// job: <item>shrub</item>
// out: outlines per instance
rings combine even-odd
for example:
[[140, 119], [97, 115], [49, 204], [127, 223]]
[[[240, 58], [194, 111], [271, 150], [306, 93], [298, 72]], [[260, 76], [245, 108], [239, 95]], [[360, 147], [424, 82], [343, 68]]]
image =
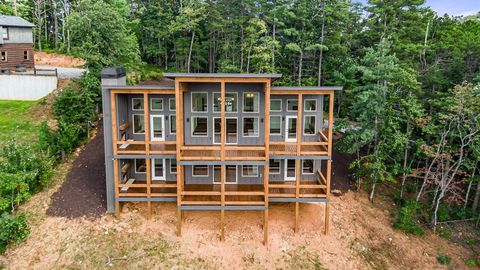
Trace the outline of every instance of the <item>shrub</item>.
[[8, 245], [18, 243], [26, 239], [30, 231], [25, 214], [16, 215], [12, 215], [5, 213], [0, 216], [0, 253], [4, 253]]
[[63, 121], [70, 124], [75, 124], [86, 125], [88, 121], [92, 120], [96, 116], [95, 111], [96, 94], [90, 92], [79, 90], [76, 85], [65, 88], [54, 100], [53, 105], [53, 114], [54, 118], [58, 121], [62, 120]]
[[401, 207], [398, 214], [397, 219], [393, 226], [398, 229], [402, 229], [406, 233], [411, 233], [415, 235], [419, 235], [423, 234], [422, 229], [417, 225], [416, 220], [419, 208], [418, 202], [411, 200], [405, 202], [404, 206]]
[[447, 265], [451, 263], [451, 257], [447, 254], [440, 254], [437, 258], [438, 262], [443, 265]]
[[466, 265], [470, 267], [475, 267], [476, 265], [476, 263], [474, 259], [466, 259], [465, 262]]

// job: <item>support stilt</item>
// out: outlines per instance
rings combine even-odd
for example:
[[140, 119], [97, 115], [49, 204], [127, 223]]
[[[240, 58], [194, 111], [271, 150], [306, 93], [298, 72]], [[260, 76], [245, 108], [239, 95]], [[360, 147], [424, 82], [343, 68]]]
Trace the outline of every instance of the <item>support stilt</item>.
[[325, 205], [325, 227], [324, 234], [326, 235], [328, 234], [329, 226], [329, 202], [326, 202]]
[[295, 202], [295, 219], [294, 232], [297, 233], [299, 228], [299, 202]]
[[181, 236], [181, 232], [182, 220], [182, 210], [178, 209], [177, 210], [177, 233], [176, 231], [177, 236]]
[[115, 202], [115, 216], [116, 218], [120, 218], [121, 209], [121, 205], [120, 202], [116, 201], [118, 202]]
[[268, 233], [269, 235], [268, 228], [269, 211], [267, 208], [265, 211], [264, 209], [264, 224], [263, 228], [264, 234], [264, 245], [267, 246], [268, 246]]
[[150, 220], [152, 219], [152, 204], [149, 200], [149, 202], [147, 202], [147, 219]]
[[221, 210], [221, 220], [220, 224], [221, 228], [221, 234], [220, 239], [222, 242], [225, 241], [225, 210]]

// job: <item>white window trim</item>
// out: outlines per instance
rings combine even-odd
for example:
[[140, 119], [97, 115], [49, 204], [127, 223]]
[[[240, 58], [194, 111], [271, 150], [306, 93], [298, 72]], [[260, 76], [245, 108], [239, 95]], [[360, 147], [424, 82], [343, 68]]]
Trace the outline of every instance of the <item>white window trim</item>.
[[[260, 133], [260, 126], [259, 117], [255, 117], [251, 116], [253, 117], [243, 117], [242, 120], [242, 129], [241, 131], [242, 137], [247, 138], [252, 138], [259, 137]], [[245, 118], [256, 118], [257, 120], [257, 127], [258, 125], [257, 131], [257, 135], [245, 135], [244, 132]]]
[[[297, 171], [296, 165], [295, 168], [295, 172], [294, 177], [287, 177], [288, 173], [287, 175], [288, 169], [288, 160], [290, 159], [285, 159], [284, 162], [284, 180], [288, 182], [292, 181], [296, 181]], [[295, 160], [294, 160], [295, 162], [297, 161]]]
[[[282, 135], [282, 116], [280, 115], [270, 115], [270, 127], [269, 134], [272, 135]], [[280, 119], [280, 128], [279, 133], [272, 133], [271, 130], [271, 122], [272, 124], [271, 118], [273, 117], [279, 117]]]
[[[175, 160], [173, 159], [168, 159], [170, 160], [170, 164], [169, 173], [171, 174], [175, 174], [176, 176], [177, 172], [173, 172], [172, 169], [172, 160]], [[177, 171], [178, 169], [178, 162], [177, 164]]]
[[280, 110], [272, 110], [270, 105], [270, 111], [273, 112], [282, 112], [283, 110], [283, 103], [282, 99], [271, 99], [270, 103], [275, 100], [276, 102], [276, 100], [280, 101]]
[[[259, 177], [259, 166], [257, 165], [242, 165], [242, 171], [241, 173], [242, 177]], [[243, 170], [245, 166], [250, 166], [255, 167], [257, 168], [256, 175], [244, 175], [244, 170]]]
[[[28, 50], [25, 50], [23, 56], [23, 60], [25, 60], [27, 61], [30, 60], [30, 54]], [[26, 59], [25, 58], [25, 51], [27, 54], [26, 53], [27, 57]]]
[[279, 161], [278, 173], [273, 172], [275, 173], [270, 172], [270, 169], [271, 167], [269, 163], [269, 174], [272, 175], [280, 175], [281, 173], [281, 159], [271, 159], [274, 160], [279, 160], [280, 162]]
[[[243, 113], [247, 113], [258, 114], [260, 111], [260, 106], [261, 100], [260, 93], [256, 92], [244, 92], [242, 98], [242, 111]], [[245, 95], [251, 93], [255, 95], [258, 95], [258, 110], [256, 111], [249, 112], [245, 111]]]
[[[191, 119], [191, 136], [194, 137], [200, 137], [205, 138], [203, 137], [208, 137], [209, 132], [208, 131], [208, 117], [206, 116], [192, 116]], [[194, 122], [193, 119], [196, 118], [206, 118], [207, 120], [207, 134], [205, 135], [193, 135], [194, 128], [193, 124], [194, 126]]]
[[315, 168], [314, 164], [315, 166], [315, 160], [312, 160], [313, 164], [312, 163], [313, 168], [314, 166], [313, 171], [312, 173], [305, 173], [304, 170], [304, 161], [309, 159], [304, 159], [306, 160], [301, 160], [301, 169], [302, 175], [313, 175], [315, 174], [315, 170], [314, 168]]
[[[165, 123], [165, 119], [164, 115], [150, 115], [150, 136], [151, 141], [165, 141], [165, 137], [166, 137], [165, 133], [166, 133]], [[154, 126], [153, 119], [158, 117], [162, 118], [162, 137], [158, 138], [155, 138], [154, 135]]]
[[[305, 99], [304, 102], [304, 111], [307, 112], [316, 112], [317, 110], [317, 100], [315, 99]], [[306, 110], [306, 105], [307, 101], [314, 101], [315, 103], [315, 110]]]
[[158, 159], [156, 160], [161, 160], [163, 164], [162, 170], [163, 172], [163, 177], [155, 177], [155, 158], [152, 158], [151, 161], [151, 170], [152, 180], [158, 180], [162, 181], [166, 180], [166, 159]]
[[[226, 145], [238, 145], [238, 121], [238, 117], [225, 117], [225, 125], [227, 119], [236, 119], [237, 121], [237, 142], [235, 143], [227, 143], [226, 141], [227, 141], [225, 137], [225, 146]], [[218, 145], [222, 143], [220, 142], [215, 142], [215, 119], [221, 119], [221, 117], [213, 117], [213, 132], [212, 143], [216, 145]], [[226, 132], [226, 126], [225, 129], [225, 136], [227, 135]]]
[[175, 100], [176, 99], [172, 98], [167, 99], [169, 100], [169, 106], [168, 104], [169, 108], [169, 111], [176, 111], [176, 108], [172, 110], [171, 107], [170, 103], [171, 104], [175, 104], [175, 108], [176, 106]]
[[[209, 107], [208, 92], [192, 92], [190, 94], [190, 98], [191, 112], [194, 113], [203, 113], [207, 114], [209, 111]], [[193, 95], [194, 93], [197, 94], [206, 94], [207, 98], [207, 103], [206, 101], [207, 106], [206, 111], [194, 111], [193, 108]]]
[[143, 133], [136, 133], [135, 130], [135, 117], [136, 115], [141, 116], [143, 116], [144, 120], [144, 128], [145, 126], [145, 119], [144, 114], [132, 114], [132, 121], [133, 125], [132, 126], [132, 130], [133, 134], [145, 134], [145, 129]]
[[[287, 99], [287, 103], [286, 110], [288, 112], [298, 112], [298, 99]], [[290, 107], [288, 105], [289, 101], [297, 101], [297, 110], [291, 110], [287, 109]]]
[[[137, 169], [137, 159], [134, 159], [135, 174], [146, 174], [146, 170], [145, 172], [138, 172]], [[146, 165], [146, 161], [145, 159], [145, 163]], [[146, 169], [147, 171], [147, 168]]]
[[[169, 117], [169, 130], [170, 134], [172, 134], [176, 135], [176, 131], [174, 133], [172, 130], [172, 123], [171, 125], [172, 121], [172, 117], [174, 117], [175, 116], [176, 118], [176, 114], [170, 114]], [[176, 129], [176, 127], [174, 128]]]
[[[151, 106], [150, 110], [153, 111], [163, 111], [164, 106], [163, 102], [163, 98], [150, 98], [150, 108]], [[161, 109], [154, 109], [153, 106], [153, 100], [161, 100]]]
[[132, 111], [142, 111], [144, 110], [144, 106], [145, 104], [143, 101], [143, 109], [134, 109], [134, 100], [143, 100], [143, 98], [133, 98], [131, 99], [132, 101], [132, 108], [131, 106]]
[[[210, 166], [208, 165], [192, 165], [192, 177], [209, 177], [209, 172]], [[195, 175], [194, 173], [195, 169], [194, 171], [195, 166], [206, 166], [207, 168], [207, 175]]]
[[[316, 115], [304, 115], [303, 120], [303, 133], [302, 131], [303, 136], [316, 136], [317, 125], [316, 120], [317, 122], [317, 118]], [[306, 134], [305, 131], [306, 117], [314, 117], [315, 121], [314, 122], [314, 133], [312, 134]]]
[[286, 142], [297, 142], [298, 135], [297, 132], [297, 127], [295, 130], [295, 138], [289, 138], [288, 133], [289, 133], [288, 128], [289, 119], [297, 119], [297, 126], [298, 124], [298, 119], [297, 115], [289, 115], [285, 116], [285, 127], [284, 131], [285, 139]]
[[[227, 185], [232, 184], [238, 184], [238, 167], [240, 166], [236, 165], [227, 165], [230, 166], [235, 166], [236, 170], [235, 177], [235, 182], [227, 182], [225, 181], [226, 186]], [[215, 182], [215, 177], [213, 177], [212, 183], [216, 185], [217, 185], [221, 184], [221, 180], [220, 182]], [[214, 171], [214, 175], [215, 173], [215, 166], [222, 166], [220, 165], [214, 165], [213, 167]], [[225, 174], [227, 170], [225, 167]], [[225, 178], [226, 180], [226, 175], [225, 175]], [[225, 166], [227, 166], [226, 164]]]
[[[212, 97], [212, 103], [213, 113], [221, 113], [221, 108], [220, 106], [220, 111], [215, 111], [215, 94], [220, 94], [221, 96], [221, 92], [213, 92]], [[229, 112], [225, 111], [225, 113], [238, 113], [238, 93], [236, 92], [230, 92], [229, 94], [233, 94], [237, 97], [235, 97], [237, 105], [236, 108], [237, 108], [236, 111]], [[228, 94], [226, 93], [225, 92], [225, 96]]]

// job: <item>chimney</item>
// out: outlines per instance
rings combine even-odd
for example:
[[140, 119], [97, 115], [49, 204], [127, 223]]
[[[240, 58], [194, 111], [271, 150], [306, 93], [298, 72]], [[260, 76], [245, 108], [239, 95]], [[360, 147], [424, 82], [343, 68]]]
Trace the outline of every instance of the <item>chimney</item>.
[[102, 70], [101, 75], [101, 81], [102, 87], [115, 86], [122, 86], [126, 85], [126, 72], [125, 68], [121, 67], [107, 67]]

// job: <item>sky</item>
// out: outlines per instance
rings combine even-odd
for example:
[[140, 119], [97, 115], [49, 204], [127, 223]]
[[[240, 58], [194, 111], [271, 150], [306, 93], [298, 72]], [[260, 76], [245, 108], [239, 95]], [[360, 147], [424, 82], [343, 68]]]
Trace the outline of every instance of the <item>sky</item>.
[[[434, 10], [441, 16], [446, 13], [450, 15], [456, 16], [465, 15], [470, 15], [475, 14], [480, 11], [480, 0], [426, 0], [426, 6], [430, 6]], [[358, 1], [366, 4], [367, 0], [358, 0]]]

